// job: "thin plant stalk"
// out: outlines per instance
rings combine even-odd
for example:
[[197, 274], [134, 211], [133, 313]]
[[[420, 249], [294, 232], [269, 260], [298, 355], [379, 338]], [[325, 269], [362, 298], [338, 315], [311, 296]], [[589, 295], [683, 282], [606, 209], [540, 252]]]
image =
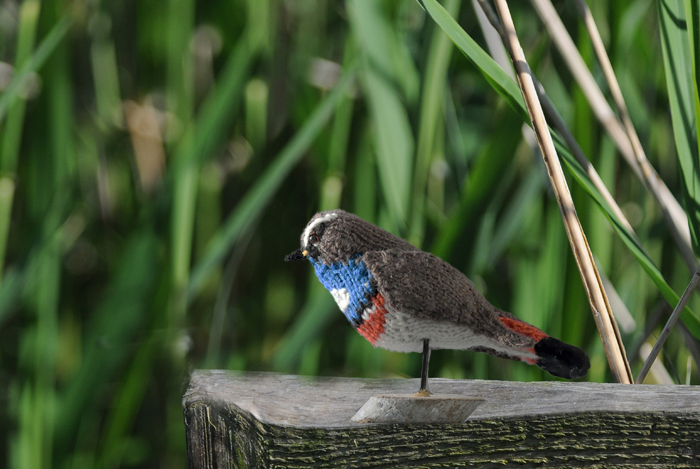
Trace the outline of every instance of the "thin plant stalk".
[[224, 221], [221, 230], [210, 241], [203, 256], [193, 268], [188, 287], [188, 299], [192, 299], [199, 293], [207, 276], [220, 262], [238, 240], [246, 227], [256, 219], [269, 202], [283, 180], [324, 128], [333, 111], [353, 83], [356, 67], [352, 65], [328, 95], [317, 107], [303, 126], [268, 166], [265, 172], [249, 190], [237, 205], [236, 210]]
[[[637, 163], [644, 177], [643, 180], [655, 199], [661, 201], [664, 197], [661, 186], [663, 182], [653, 168], [647, 158], [637, 133], [632, 122], [620, 87], [595, 21], [585, 0], [576, 0], [575, 2], [580, 15], [589, 34], [594, 52], [603, 72], [610, 92], [631, 145]], [[674, 229], [674, 220], [666, 204], [660, 203], [661, 211], [672, 226], [672, 233], [684, 260], [692, 272], [696, 264], [689, 237], [681, 236], [685, 228]]]
[[[667, 370], [660, 361], [654, 361], [650, 368], [649, 373], [656, 384], [665, 385], [675, 385], [674, 381], [671, 376]], [[652, 347], [647, 343], [643, 343], [640, 352], [640, 356], [645, 359], [651, 355]]]
[[[26, 102], [23, 98], [15, 101], [9, 108], [2, 141], [1, 157], [2, 171], [16, 171], [26, 108]], [[19, 70], [29, 61], [33, 51], [36, 38], [37, 27], [41, 8], [40, 1], [30, 0], [23, 3], [20, 10], [19, 29], [14, 67], [15, 71]]]
[[[175, 295], [171, 325], [177, 328], [184, 317], [186, 308], [184, 290], [189, 278], [194, 220], [194, 212], [198, 186], [198, 165], [178, 154], [175, 163], [173, 188], [174, 198], [171, 218], [171, 230], [172, 284]], [[183, 126], [188, 127], [193, 120], [194, 94], [191, 77], [193, 73], [191, 56], [188, 46], [190, 35], [194, 28], [193, 20], [194, 2], [190, 0], [172, 0], [168, 3], [169, 31], [167, 73], [168, 94], [170, 109]], [[192, 137], [190, 133], [185, 133], [178, 144], [185, 146], [190, 145]], [[173, 134], [168, 138], [171, 148], [173, 143]]]
[[644, 380], [651, 367], [672, 330], [693, 293], [700, 283], [700, 267], [695, 272], [692, 278], [661, 333], [649, 355], [646, 359], [635, 381], [636, 384], [641, 384]]
[[[543, 87], [535, 75], [532, 74], [539, 98], [547, 120], [550, 124], [562, 137], [576, 159], [586, 172], [594, 185], [599, 191], [614, 213], [623, 225], [630, 233], [634, 234], [634, 231], [624, 214], [595, 169], [588, 159], [576, 140], [573, 134], [559, 114]], [[506, 38], [497, 15], [489, 3], [485, 0], [477, 0], [486, 17], [505, 42]]]
[[530, 0], [550, 34], [571, 72], [581, 88], [596, 116], [606, 130], [633, 171], [650, 191], [661, 208], [671, 233], [684, 260], [692, 272], [695, 268], [696, 261], [692, 251], [687, 217], [680, 205], [648, 161], [641, 145], [635, 146], [632, 142], [625, 127], [616, 116], [599, 88], [558, 15], [550, 0]]
[[13, 78], [0, 95], [0, 124], [4, 120], [9, 109], [17, 100], [21, 99], [22, 92], [31, 74], [38, 71], [46, 62], [67, 35], [72, 25], [72, 17], [66, 16], [57, 22], [46, 35], [35, 50], [30, 59], [26, 61], [22, 67], [15, 68]]
[[[5, 174], [0, 182], [1, 186], [0, 207], [0, 280], [1, 282], [10, 223], [15, 187], [14, 177], [20, 152], [21, 139], [25, 120], [26, 100], [19, 99], [15, 101], [8, 107], [7, 118], [3, 131], [0, 149], [0, 170]], [[36, 39], [36, 34], [41, 7], [41, 3], [34, 0], [23, 2], [20, 10], [19, 19], [19, 29], [14, 67], [16, 72], [30, 62]]]
[[472, 0], [472, 5], [474, 9], [491, 56], [515, 82], [516, 78], [510, 59], [505, 47], [505, 40], [503, 36], [503, 32], [497, 15], [489, 3], [484, 0]]
[[0, 286], [4, 278], [4, 263], [11, 220], [12, 207], [16, 185], [13, 176], [4, 176], [0, 178]]
[[[328, 156], [328, 167], [326, 176], [321, 186], [319, 197], [320, 202], [319, 206], [322, 211], [334, 209], [340, 207], [344, 184], [344, 177], [348, 152], [348, 143], [350, 139], [352, 123], [354, 112], [354, 98], [346, 93], [337, 105], [334, 114], [330, 137]], [[357, 53], [354, 43], [350, 41], [346, 44], [342, 65], [342, 70], [352, 66], [356, 59]]]
[[[440, 28], [436, 28], [432, 36], [428, 57], [422, 95], [419, 130], [417, 144], [413, 183], [412, 215], [410, 221], [409, 240], [419, 246], [424, 236], [425, 206], [426, 193], [431, 165], [434, 158], [437, 128], [436, 123], [440, 121], [439, 116], [444, 108], [444, 102], [446, 74], [454, 44]], [[454, 17], [459, 13], [461, 0], [447, 0], [444, 5], [446, 10]]]
[[234, 283], [234, 281], [249, 242], [253, 235], [259, 218], [250, 224], [247, 230], [241, 237], [231, 257], [227, 262], [225, 267], [221, 284], [216, 299], [214, 306], [205, 361], [208, 365], [214, 367], [221, 366], [220, 360], [221, 354], [221, 344], [224, 331], [224, 325], [229, 302]]
[[[187, 314], [186, 286], [189, 282], [195, 222], [195, 214], [199, 180], [200, 166], [199, 161], [186, 158], [177, 150], [172, 162], [173, 198], [170, 217], [170, 234], [171, 288], [169, 312], [167, 327], [167, 344], [172, 366], [170, 386], [169, 403], [176, 397], [177, 384], [184, 369], [186, 349], [182, 328]], [[194, 0], [168, 0], [167, 7], [168, 28], [167, 32], [168, 42], [166, 69], [166, 86], [169, 110], [186, 130], [194, 123], [195, 98], [193, 82], [194, 74], [194, 59], [190, 44], [194, 29]], [[175, 406], [166, 406], [166, 421], [172, 428], [178, 419]], [[178, 144], [188, 149], [194, 141], [194, 135], [187, 131], [177, 139]], [[182, 435], [170, 431], [166, 437], [168, 449], [174, 449]], [[168, 148], [172, 151], [176, 140], [173, 129], [169, 129], [170, 133], [167, 137]]]
[[523, 95], [553, 187], [569, 239], [584, 285], [614, 378], [617, 382], [632, 383], [631, 371], [626, 359], [623, 345], [613, 316], [584, 233], [577, 216], [573, 202], [538, 98], [536, 88], [528, 65], [518, 39], [506, 0], [496, 0], [496, 7], [507, 38], [507, 47], [514, 65]]

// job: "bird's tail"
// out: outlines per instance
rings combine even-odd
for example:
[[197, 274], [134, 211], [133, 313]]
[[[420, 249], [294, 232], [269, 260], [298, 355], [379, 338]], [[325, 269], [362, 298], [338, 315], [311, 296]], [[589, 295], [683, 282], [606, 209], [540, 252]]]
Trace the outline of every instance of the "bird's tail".
[[584, 351], [579, 348], [569, 344], [565, 343], [558, 339], [549, 336], [540, 340], [534, 347], [535, 352], [538, 358], [535, 364], [542, 369], [555, 376], [570, 379], [580, 378], [586, 375], [590, 365], [589, 358]]
[[535, 365], [555, 376], [570, 379], [580, 378], [586, 375], [590, 365], [589, 359], [585, 352], [579, 348], [568, 344], [548, 335], [539, 329], [516, 318], [512, 317], [500, 316], [499, 320], [505, 327], [513, 332], [527, 336], [535, 340], [535, 345], [529, 351], [536, 355], [537, 359], [523, 359], [529, 363]]

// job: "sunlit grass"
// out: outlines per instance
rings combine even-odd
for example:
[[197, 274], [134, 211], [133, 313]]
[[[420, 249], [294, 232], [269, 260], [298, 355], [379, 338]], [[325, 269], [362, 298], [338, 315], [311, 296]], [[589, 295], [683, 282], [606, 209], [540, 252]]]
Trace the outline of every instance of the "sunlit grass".
[[[392, 0], [309, 0], [304, 2], [163, 0], [158, 2], [92, 3], [25, 0], [1, 5], [0, 60], [17, 68], [0, 95], [0, 260], [4, 261], [0, 289], [0, 391], [3, 413], [0, 467], [186, 467], [180, 400], [189, 369], [206, 366], [354, 377], [418, 377], [420, 357], [375, 349], [351, 329], [308, 265], [282, 262], [284, 255], [298, 247], [299, 234], [314, 211], [341, 206], [437, 254], [468, 274], [492, 303], [587, 351], [593, 364], [588, 380], [605, 381], [611, 378], [541, 159], [523, 135], [523, 111], [517, 86], [481, 49], [488, 50], [470, 1], [440, 1], [459, 21], [456, 46], [416, 2]], [[664, 300], [683, 290], [690, 277], [656, 205], [603, 133], [528, 4], [513, 5], [528, 60], [635, 230], [639, 242], [624, 236], [568, 153], [569, 183], [593, 253], [635, 320], [634, 332], [622, 335], [629, 354], [659, 330], [669, 312]], [[590, 6], [605, 35], [633, 119], [650, 159], [678, 200], [683, 200], [675, 123], [678, 102], [658, 66], [669, 53], [650, 31], [658, 29], [658, 11], [646, 0], [605, 1]], [[529, 380], [551, 379], [535, 367], [467, 352], [437, 351], [430, 366], [434, 377]], [[690, 339], [674, 331], [663, 357], [671, 376], [685, 384]], [[567, 25], [597, 75], [584, 33], [565, 2], [558, 2]], [[690, 383], [698, 383], [697, 364], [692, 360]], [[700, 300], [692, 298], [689, 309], [700, 312]], [[640, 361], [628, 355], [636, 371]]]

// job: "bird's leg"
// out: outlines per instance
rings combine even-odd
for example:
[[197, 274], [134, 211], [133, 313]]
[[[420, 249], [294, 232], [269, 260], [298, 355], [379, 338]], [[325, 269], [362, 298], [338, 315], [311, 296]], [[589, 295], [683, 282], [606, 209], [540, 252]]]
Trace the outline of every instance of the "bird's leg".
[[423, 352], [422, 359], [421, 380], [421, 384], [420, 389], [416, 395], [417, 396], [427, 397], [431, 394], [429, 390], [428, 383], [428, 374], [429, 368], [430, 354], [429, 339], [423, 339]]

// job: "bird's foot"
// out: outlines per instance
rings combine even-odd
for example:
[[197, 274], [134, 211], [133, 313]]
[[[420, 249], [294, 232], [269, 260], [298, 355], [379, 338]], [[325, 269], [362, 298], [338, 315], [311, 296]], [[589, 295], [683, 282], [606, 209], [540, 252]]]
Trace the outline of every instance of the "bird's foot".
[[422, 389], [411, 396], [414, 397], [429, 397], [433, 394], [431, 392], [426, 389]]

